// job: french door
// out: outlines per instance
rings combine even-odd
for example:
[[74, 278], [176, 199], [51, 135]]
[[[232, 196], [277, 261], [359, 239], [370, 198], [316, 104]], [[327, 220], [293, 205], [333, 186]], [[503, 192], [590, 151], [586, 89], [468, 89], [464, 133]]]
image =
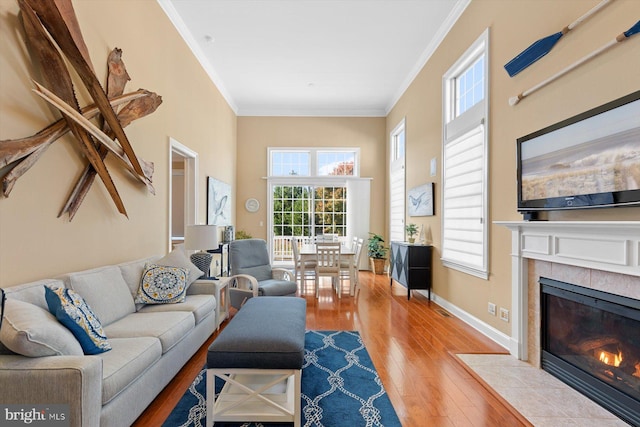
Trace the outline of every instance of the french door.
[[296, 237], [302, 241], [311, 241], [315, 236], [323, 234], [336, 234], [339, 239], [347, 236], [347, 187], [343, 185], [283, 184], [272, 184], [270, 189], [271, 199], [270, 239], [273, 264], [291, 264], [293, 261], [291, 245], [291, 237]]

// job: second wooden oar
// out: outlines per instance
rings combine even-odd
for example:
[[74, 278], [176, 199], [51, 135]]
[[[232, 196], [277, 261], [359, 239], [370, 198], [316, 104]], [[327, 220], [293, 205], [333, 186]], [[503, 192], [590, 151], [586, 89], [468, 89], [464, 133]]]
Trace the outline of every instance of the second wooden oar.
[[593, 58], [609, 49], [619, 43], [624, 41], [631, 36], [640, 32], [640, 21], [639, 21], [628, 30], [620, 34], [614, 39], [598, 49], [585, 56], [579, 60], [531, 88], [523, 92], [516, 96], [509, 98], [509, 104], [512, 106], [516, 105], [520, 100], [541, 88]]

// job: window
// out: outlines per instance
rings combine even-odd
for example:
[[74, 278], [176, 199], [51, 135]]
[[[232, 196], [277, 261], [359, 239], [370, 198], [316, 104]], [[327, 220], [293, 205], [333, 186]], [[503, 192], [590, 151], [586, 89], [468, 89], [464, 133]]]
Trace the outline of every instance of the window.
[[339, 175], [354, 176], [355, 152], [351, 151], [319, 151], [317, 154], [317, 158], [318, 170], [317, 175], [321, 176], [334, 175]]
[[302, 151], [273, 151], [271, 159], [271, 175], [276, 176], [308, 176], [310, 173], [309, 153]]
[[270, 176], [359, 176], [358, 164], [359, 149], [347, 148], [349, 149], [335, 148], [329, 149], [269, 149], [270, 156], [269, 173]]
[[476, 61], [463, 72], [464, 73], [455, 79], [456, 85], [455, 93], [456, 95], [456, 117], [460, 115], [479, 102], [483, 100], [484, 96], [484, 56], [480, 56]]
[[405, 203], [405, 122], [404, 118], [394, 129], [390, 135], [390, 149], [391, 157], [389, 183], [390, 181], [390, 205], [389, 222], [390, 224], [389, 241], [404, 241]]
[[488, 278], [488, 185], [487, 181], [488, 159], [487, 127], [488, 111], [488, 29], [480, 37], [447, 72], [443, 77], [443, 171], [442, 260], [444, 265], [485, 279]]

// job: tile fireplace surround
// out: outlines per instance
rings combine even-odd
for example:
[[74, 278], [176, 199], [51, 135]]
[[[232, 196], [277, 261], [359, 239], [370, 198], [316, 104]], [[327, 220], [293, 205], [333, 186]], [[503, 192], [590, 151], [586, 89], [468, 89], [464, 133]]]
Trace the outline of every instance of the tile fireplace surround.
[[538, 280], [541, 276], [640, 300], [640, 222], [634, 221], [583, 221], [579, 222], [557, 221], [515, 221], [494, 223], [512, 230], [512, 331], [509, 349], [511, 354], [540, 368], [540, 292]]

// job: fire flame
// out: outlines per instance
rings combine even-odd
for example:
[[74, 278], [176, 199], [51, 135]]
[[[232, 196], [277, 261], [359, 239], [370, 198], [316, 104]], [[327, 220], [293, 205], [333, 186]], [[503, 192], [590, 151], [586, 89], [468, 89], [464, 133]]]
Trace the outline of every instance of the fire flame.
[[605, 364], [610, 366], [619, 367], [623, 359], [622, 357], [622, 353], [620, 352], [617, 354], [612, 353], [604, 351], [600, 352], [599, 360]]

